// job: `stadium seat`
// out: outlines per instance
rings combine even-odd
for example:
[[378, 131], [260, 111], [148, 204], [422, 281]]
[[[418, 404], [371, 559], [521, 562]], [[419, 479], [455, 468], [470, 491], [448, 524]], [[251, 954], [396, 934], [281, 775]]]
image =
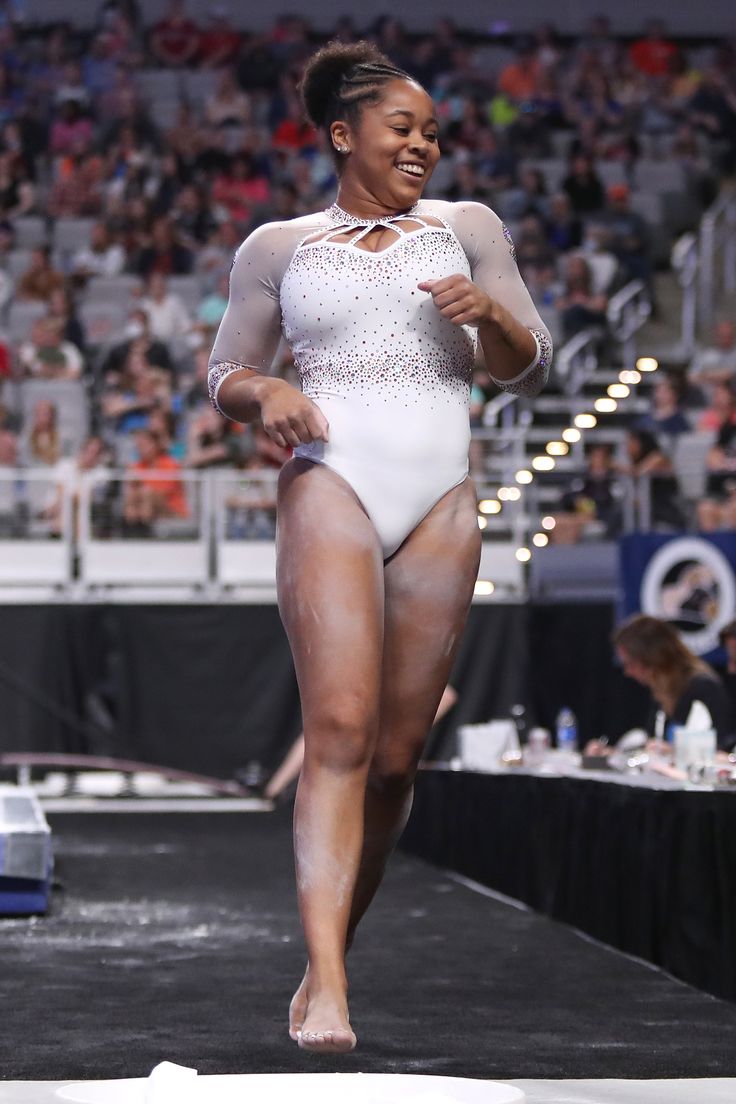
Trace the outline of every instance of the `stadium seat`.
[[113, 339], [118, 331], [122, 328], [126, 320], [128, 312], [126, 303], [119, 301], [101, 301], [83, 302], [79, 310], [79, 318], [85, 330], [88, 342], [93, 345], [98, 345]]
[[142, 287], [142, 280], [136, 275], [121, 275], [112, 277], [99, 276], [91, 278], [84, 289], [83, 302], [88, 303], [113, 302], [119, 305], [124, 304], [131, 308], [136, 288]]
[[33, 300], [18, 300], [11, 303], [8, 313], [7, 324], [8, 335], [12, 343], [17, 345], [27, 340], [34, 322], [48, 313], [46, 303]]
[[15, 248], [8, 254], [6, 270], [9, 276], [14, 280], [18, 280], [26, 271], [30, 261], [31, 249], [27, 248]]
[[17, 249], [28, 250], [48, 245], [48, 230], [46, 220], [39, 216], [24, 216], [18, 218], [14, 221], [15, 243]]
[[148, 103], [153, 104], [159, 99], [179, 99], [182, 90], [180, 74], [170, 69], [158, 69], [150, 68], [139, 70], [134, 76], [134, 81], [141, 95]]
[[203, 294], [200, 276], [195, 275], [180, 275], [168, 277], [168, 288], [170, 292], [180, 297], [188, 311], [194, 313], [202, 300]]
[[73, 253], [90, 244], [91, 232], [96, 220], [91, 218], [59, 218], [54, 225], [52, 240], [54, 249], [66, 253]]

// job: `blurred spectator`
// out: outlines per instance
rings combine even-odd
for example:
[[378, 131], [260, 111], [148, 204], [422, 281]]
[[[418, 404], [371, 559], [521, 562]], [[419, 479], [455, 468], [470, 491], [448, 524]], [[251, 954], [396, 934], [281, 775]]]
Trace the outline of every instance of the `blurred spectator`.
[[535, 52], [533, 43], [529, 40], [521, 44], [517, 50], [516, 58], [501, 69], [498, 79], [498, 87], [512, 102], [520, 103], [533, 100], [537, 91], [542, 66]]
[[210, 68], [217, 68], [233, 63], [237, 58], [241, 43], [241, 33], [231, 24], [228, 8], [222, 4], [215, 4], [210, 11], [210, 25], [201, 33], [200, 42], [200, 58], [203, 65]]
[[152, 337], [166, 342], [175, 337], [182, 338], [192, 329], [192, 321], [181, 298], [176, 294], [169, 291], [166, 278], [160, 272], [153, 272], [147, 280], [146, 293], [141, 302], [142, 309], [146, 312]]
[[510, 188], [515, 174], [515, 159], [508, 149], [503, 147], [492, 127], [486, 126], [480, 130], [473, 157], [473, 164], [484, 186], [490, 190], [499, 191]]
[[503, 202], [504, 217], [513, 220], [519, 219], [529, 215], [538, 215], [542, 220], [546, 218], [549, 206], [545, 181], [541, 171], [527, 166], [520, 171], [518, 186], [512, 188], [505, 194]]
[[707, 396], [715, 385], [736, 381], [736, 325], [730, 320], [725, 319], [716, 323], [714, 331], [714, 341], [713, 345], [700, 349], [696, 354], [689, 373], [689, 378], [692, 383], [702, 388]]
[[[671, 460], [662, 450], [654, 434], [647, 430], [638, 428], [628, 431], [626, 444], [627, 462], [617, 466], [617, 471], [633, 480], [634, 503], [638, 508], [638, 522], [641, 527], [648, 520], [652, 528], [671, 530], [684, 528], [685, 520], [679, 500], [679, 490]], [[648, 512], [646, 506], [648, 500]]]
[[719, 432], [725, 427], [736, 424], [736, 394], [733, 387], [733, 382], [721, 382], [713, 385], [711, 395], [710, 405], [698, 416], [697, 429], [704, 432]]
[[58, 424], [58, 413], [55, 404], [46, 400], [39, 400], [35, 405], [32, 412], [32, 418], [28, 433], [28, 456], [30, 464], [53, 465], [57, 463], [61, 456], [61, 440]]
[[652, 273], [652, 264], [649, 252], [649, 235], [645, 219], [630, 207], [630, 192], [627, 184], [611, 184], [607, 192], [607, 208], [600, 218], [608, 233], [608, 247], [618, 260], [628, 279], [640, 278], [649, 284]]
[[580, 255], [571, 255], [565, 259], [565, 280], [563, 292], [556, 305], [562, 318], [563, 332], [566, 339], [587, 328], [606, 329], [607, 297], [603, 294], [593, 292], [591, 271], [586, 259]]
[[117, 376], [109, 375], [100, 397], [101, 414], [105, 430], [117, 435], [127, 435], [147, 427], [150, 414], [162, 397], [158, 385], [158, 381], [151, 368], [140, 353], [134, 350], [129, 353], [122, 371]]
[[268, 181], [260, 171], [252, 155], [240, 154], [233, 158], [229, 168], [215, 176], [212, 187], [212, 200], [224, 210], [227, 219], [246, 226], [252, 216], [254, 207], [267, 204], [271, 192]]
[[84, 87], [88, 97], [96, 98], [110, 93], [115, 86], [117, 77], [117, 66], [113, 55], [114, 49], [114, 38], [108, 33], [103, 33], [95, 36], [92, 40], [88, 51], [82, 62], [82, 76]]
[[93, 136], [93, 129], [91, 119], [82, 113], [82, 108], [77, 100], [70, 99], [61, 103], [57, 116], [51, 126], [50, 135], [50, 148], [52, 153], [58, 155], [65, 155], [88, 150]]
[[247, 459], [252, 449], [252, 439], [249, 434], [240, 432], [234, 423], [218, 414], [212, 407], [204, 407], [190, 422], [187, 442], [186, 463], [188, 467], [202, 470], [238, 464]]
[[243, 127], [251, 121], [252, 113], [250, 99], [238, 86], [233, 73], [230, 69], [223, 69], [219, 76], [218, 83], [214, 92], [207, 100], [205, 104], [205, 120], [208, 125], [215, 127]]
[[594, 168], [592, 160], [587, 154], [580, 153], [573, 157], [569, 172], [562, 185], [563, 190], [569, 197], [573, 211], [579, 215], [585, 215], [600, 211], [604, 205], [604, 191], [602, 183]]
[[637, 427], [658, 436], [662, 434], [672, 437], [692, 429], [684, 410], [685, 382], [681, 377], [666, 373], [658, 373], [654, 381], [652, 392], [652, 402], [650, 411], [638, 420]]
[[69, 289], [65, 286], [52, 291], [49, 301], [49, 317], [57, 324], [60, 336], [63, 342], [71, 344], [83, 353], [86, 343], [84, 330], [77, 315], [74, 301]]
[[515, 237], [515, 245], [517, 262], [526, 281], [528, 274], [532, 274], [542, 268], [546, 268], [554, 263], [554, 252], [550, 246], [542, 219], [535, 215], [530, 214], [523, 218], [518, 233]]
[[135, 263], [135, 273], [145, 277], [156, 275], [182, 275], [190, 273], [193, 265], [192, 251], [177, 240], [171, 220], [167, 217], [158, 217], [153, 224], [149, 243], [142, 248]]
[[71, 270], [74, 275], [84, 280], [96, 277], [113, 277], [122, 273], [125, 263], [125, 253], [121, 245], [113, 239], [105, 222], [97, 222], [91, 229], [89, 245], [81, 248], [73, 255], [71, 262]]
[[715, 153], [722, 173], [731, 174], [736, 168], [736, 93], [728, 77], [713, 66], [704, 72], [699, 85], [688, 105], [687, 112], [690, 123], [707, 134], [710, 139], [716, 143]]
[[184, 0], [169, 0], [164, 17], [152, 27], [149, 39], [149, 47], [157, 63], [169, 67], [182, 67], [192, 62], [198, 53], [201, 45], [201, 32], [196, 23], [187, 17]]
[[[57, 484], [49, 502], [42, 512], [42, 516], [49, 524], [50, 533], [60, 535], [62, 531], [63, 517], [64, 494], [69, 494], [72, 517], [72, 530], [76, 533], [78, 529], [78, 519], [79, 503], [83, 476], [90, 473], [104, 471], [109, 465], [109, 459], [104, 441], [98, 436], [90, 436], [83, 442], [76, 456], [60, 458], [55, 466], [54, 474]], [[101, 521], [100, 513], [109, 496], [109, 485], [104, 483], [94, 485], [91, 489], [92, 518], [93, 523]]]
[[633, 42], [629, 49], [629, 55], [632, 62], [638, 71], [649, 77], [664, 77], [668, 75], [673, 60], [679, 52], [674, 43], [665, 37], [665, 26], [662, 20], [652, 19], [646, 23], [645, 36]]
[[56, 105], [63, 105], [69, 102], [75, 102], [83, 111], [87, 108], [89, 99], [87, 91], [82, 78], [82, 70], [76, 62], [68, 62], [64, 67], [62, 83], [56, 88], [54, 97]]
[[191, 183], [181, 188], [170, 211], [177, 238], [181, 244], [195, 254], [211, 234], [216, 224], [203, 193]]
[[36, 321], [32, 325], [30, 339], [21, 345], [18, 354], [19, 364], [24, 374], [31, 377], [68, 380], [81, 378], [84, 364], [80, 350], [73, 344], [63, 338], [63, 324], [60, 319], [47, 316]]
[[587, 536], [602, 537], [613, 540], [619, 534], [621, 523], [621, 510], [615, 487], [616, 468], [614, 464], [612, 446], [605, 444], [593, 444], [586, 451], [586, 474], [574, 478], [561, 497], [559, 510], [554, 512], [555, 525], [550, 534], [552, 542], [556, 544], [572, 544]]
[[189, 512], [182, 480], [175, 476], [182, 471], [180, 464], [165, 452], [158, 435], [143, 428], [135, 436], [139, 459], [126, 468], [126, 474], [136, 477], [125, 482], [124, 491], [123, 517], [128, 533], [146, 535], [152, 522], [160, 518], [188, 518]]
[[591, 218], [585, 223], [584, 236], [580, 251], [587, 261], [591, 274], [591, 283], [594, 294], [608, 294], [617, 281], [617, 275], [619, 268], [619, 262], [612, 252], [608, 248], [608, 232], [606, 228]]
[[279, 122], [272, 136], [273, 148], [294, 152], [312, 150], [317, 145], [317, 134], [313, 126], [306, 118], [298, 94], [295, 92], [287, 97], [285, 117]]
[[214, 330], [219, 324], [227, 307], [229, 291], [229, 278], [227, 274], [222, 274], [219, 279], [216, 288], [202, 300], [197, 310], [197, 321], [209, 330]]
[[564, 253], [581, 245], [583, 232], [581, 220], [575, 215], [568, 195], [563, 191], [552, 196], [549, 202], [548, 214], [546, 222], [548, 239], [555, 250]]
[[213, 286], [216, 280], [223, 271], [230, 272], [235, 252], [243, 240], [242, 236], [236, 224], [229, 220], [215, 227], [208, 237], [207, 243], [196, 255], [195, 269], [209, 285]]
[[102, 372], [109, 382], [116, 382], [128, 372], [128, 363], [131, 356], [147, 367], [159, 367], [170, 373], [173, 371], [173, 364], [165, 342], [158, 340], [151, 335], [149, 316], [143, 306], [132, 310], [124, 331], [124, 340], [116, 344], [111, 348], [102, 365]]
[[0, 156], [0, 219], [9, 220], [28, 214], [34, 209], [35, 201], [35, 193], [32, 183], [28, 180], [26, 170], [22, 160], [18, 156], [8, 152], [3, 152]]
[[56, 218], [75, 218], [97, 216], [102, 208], [104, 196], [104, 180], [105, 164], [101, 157], [84, 155], [79, 151], [68, 158], [52, 188], [47, 201], [48, 213]]
[[18, 439], [17, 434], [14, 430], [7, 428], [0, 428], [0, 468], [15, 468], [18, 464]]
[[27, 270], [23, 273], [18, 282], [16, 294], [19, 299], [42, 301], [48, 302], [53, 291], [64, 287], [64, 276], [52, 267], [50, 251], [47, 247], [40, 247], [32, 250]]
[[699, 529], [703, 531], [711, 531], [736, 528], [736, 423], [729, 421], [723, 425], [719, 432], [715, 445], [710, 449], [707, 459], [707, 470], [706, 497], [697, 504], [697, 520]]

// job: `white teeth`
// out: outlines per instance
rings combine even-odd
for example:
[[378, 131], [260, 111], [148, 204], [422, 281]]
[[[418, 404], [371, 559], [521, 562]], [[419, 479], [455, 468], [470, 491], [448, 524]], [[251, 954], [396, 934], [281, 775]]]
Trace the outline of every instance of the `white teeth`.
[[423, 176], [425, 171], [423, 167], [412, 163], [402, 163], [397, 165], [400, 170], [416, 176]]

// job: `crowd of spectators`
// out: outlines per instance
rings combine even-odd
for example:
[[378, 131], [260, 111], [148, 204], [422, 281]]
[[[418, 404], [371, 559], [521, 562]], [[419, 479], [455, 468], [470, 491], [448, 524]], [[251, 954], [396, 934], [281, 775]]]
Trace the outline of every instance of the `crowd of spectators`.
[[[188, 12], [185, 0], [169, 0], [164, 16], [151, 27], [138, 0], [103, 0], [92, 34], [62, 23], [42, 29], [14, 21], [15, 4], [0, 4], [0, 308], [5, 324], [0, 347], [0, 466], [71, 464], [81, 471], [103, 463], [142, 472], [146, 467], [276, 469], [286, 457], [262, 433], [228, 424], [206, 405], [207, 355], [227, 301], [227, 277], [234, 251], [248, 232], [265, 221], [289, 218], [329, 205], [337, 187], [333, 162], [322, 138], [303, 117], [298, 94], [301, 67], [320, 41], [301, 16], [280, 16], [267, 34], [236, 28], [227, 7], [216, 3], [202, 24]], [[633, 43], [613, 36], [606, 17], [595, 18], [582, 36], [570, 42], [545, 24], [518, 42], [473, 38], [444, 18], [428, 34], [409, 36], [397, 18], [383, 17], [367, 28], [339, 19], [330, 37], [372, 37], [393, 60], [423, 82], [438, 103], [443, 157], [431, 193], [439, 197], [475, 199], [495, 207], [512, 228], [521, 272], [559, 341], [591, 325], [605, 335], [610, 294], [634, 277], [653, 287], [655, 225], [642, 212], [643, 168], [664, 157], [692, 200], [688, 217], [695, 218], [736, 165], [736, 55], [728, 41], [692, 52], [669, 38], [663, 25], [652, 21]], [[733, 326], [724, 322], [714, 347], [693, 365], [692, 386], [700, 389], [703, 411], [698, 417], [723, 436], [734, 421], [731, 385], [736, 367]], [[121, 510], [134, 533], [158, 517], [183, 517], [188, 501], [140, 476]], [[673, 433], [694, 424], [675, 382], [662, 380], [641, 434]], [[75, 383], [84, 417], [48, 394], [29, 406], [12, 402], [14, 381]], [[725, 435], [708, 463], [735, 465]], [[476, 421], [490, 392], [482, 378], [474, 392]], [[241, 502], [246, 530], [264, 502]], [[282, 350], [282, 370], [290, 371], [288, 354]]]

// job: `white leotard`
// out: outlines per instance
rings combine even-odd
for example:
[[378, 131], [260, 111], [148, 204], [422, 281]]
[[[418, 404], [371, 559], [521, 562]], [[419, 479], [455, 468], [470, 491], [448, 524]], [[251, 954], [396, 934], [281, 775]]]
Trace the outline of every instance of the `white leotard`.
[[[297, 447], [295, 455], [330, 467], [349, 483], [376, 528], [386, 559], [395, 552], [434, 504], [467, 476], [470, 433], [468, 411], [470, 384], [478, 350], [477, 329], [456, 326], [441, 316], [428, 292], [418, 290], [418, 283], [462, 272], [530, 328], [537, 342], [537, 357], [514, 381], [495, 380], [504, 390], [535, 395], [546, 381], [551, 355], [550, 338], [518, 273], [509, 234], [493, 212], [481, 204], [422, 201], [402, 216], [360, 221], [334, 206], [325, 212], [258, 228], [237, 252], [231, 277], [230, 300], [211, 355], [210, 386], [213, 403], [225, 375], [245, 367], [268, 371], [281, 331], [292, 350], [304, 393], [314, 400], [329, 422], [328, 441]], [[360, 247], [360, 239], [376, 224], [392, 228], [396, 239], [378, 253]]]

